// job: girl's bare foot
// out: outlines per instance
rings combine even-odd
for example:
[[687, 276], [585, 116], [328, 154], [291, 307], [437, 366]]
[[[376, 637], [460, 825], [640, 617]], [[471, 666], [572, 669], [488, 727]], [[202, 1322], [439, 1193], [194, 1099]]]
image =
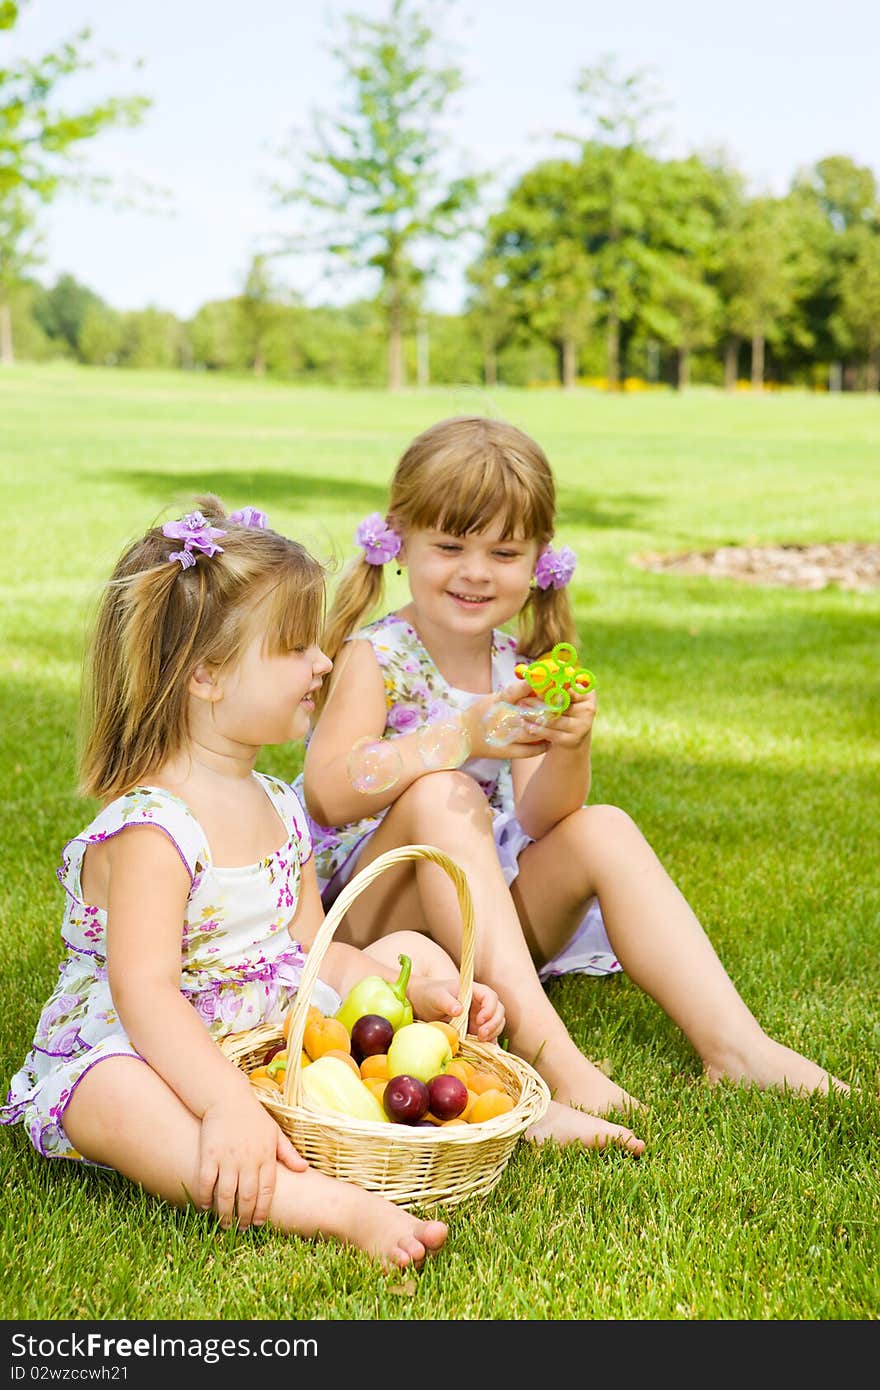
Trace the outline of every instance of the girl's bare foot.
[[376, 1194], [356, 1189], [365, 1200], [353, 1202], [342, 1238], [364, 1250], [368, 1254], [378, 1259], [384, 1268], [414, 1266], [420, 1268], [427, 1255], [439, 1251], [447, 1238], [446, 1224], [436, 1220], [422, 1220]]
[[350, 1182], [332, 1178], [311, 1167], [302, 1173], [293, 1173], [279, 1165], [270, 1221], [275, 1227], [304, 1236], [331, 1239], [355, 1246], [377, 1260], [386, 1271], [394, 1267], [421, 1266], [427, 1256], [439, 1250], [447, 1238], [447, 1226], [441, 1221], [420, 1219], [384, 1197]]
[[567, 1072], [556, 1085], [545, 1069], [543, 1074], [555, 1099], [569, 1106], [574, 1106], [598, 1115], [614, 1110], [626, 1114], [642, 1108], [639, 1101], [613, 1082], [601, 1071], [582, 1057], [583, 1066], [578, 1066], [576, 1073]]
[[636, 1157], [645, 1151], [645, 1143], [630, 1130], [556, 1101], [551, 1101], [547, 1111], [540, 1121], [525, 1131], [525, 1138], [531, 1142], [542, 1143], [551, 1140], [561, 1144], [581, 1143], [584, 1147], [602, 1149], [610, 1145], [624, 1148]]
[[715, 1063], [705, 1063], [704, 1070], [710, 1083], [715, 1084], [725, 1079], [761, 1089], [787, 1089], [800, 1094], [827, 1093], [832, 1089], [849, 1094], [850, 1087], [816, 1064], [789, 1048], [768, 1037], [763, 1037], [753, 1048], [733, 1051]]

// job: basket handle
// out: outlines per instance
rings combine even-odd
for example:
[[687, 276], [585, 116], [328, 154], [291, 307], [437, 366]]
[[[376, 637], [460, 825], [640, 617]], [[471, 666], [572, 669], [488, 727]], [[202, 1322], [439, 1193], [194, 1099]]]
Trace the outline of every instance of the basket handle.
[[472, 992], [475, 938], [475, 921], [471, 894], [464, 871], [444, 852], [430, 845], [409, 844], [384, 852], [353, 876], [336, 899], [323, 921], [309, 950], [291, 1013], [291, 1021], [288, 1033], [288, 1065], [285, 1070], [283, 1097], [285, 1105], [301, 1104], [301, 1054], [307, 1016], [313, 990], [324, 956], [338, 926], [348, 909], [361, 893], [388, 868], [407, 861], [422, 860], [433, 862], [445, 871], [455, 887], [462, 918], [462, 941], [458, 997], [463, 1010], [452, 1022], [462, 1039], [466, 1033]]

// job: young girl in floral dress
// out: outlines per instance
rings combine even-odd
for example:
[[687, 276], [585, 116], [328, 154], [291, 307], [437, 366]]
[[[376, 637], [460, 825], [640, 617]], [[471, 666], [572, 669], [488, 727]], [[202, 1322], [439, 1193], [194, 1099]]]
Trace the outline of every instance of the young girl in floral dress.
[[[352, 874], [381, 853], [411, 840], [431, 840], [467, 871], [476, 910], [476, 968], [505, 1004], [511, 1047], [541, 1070], [556, 1098], [534, 1136], [601, 1147], [613, 1142], [638, 1155], [645, 1146], [631, 1129], [603, 1118], [611, 1110], [630, 1114], [639, 1103], [580, 1053], [541, 984], [548, 975], [572, 970], [596, 974], [622, 969], [657, 1001], [693, 1043], [710, 1078], [807, 1092], [843, 1086], [828, 1071], [768, 1036], [742, 1001], [695, 915], [630, 817], [615, 806], [588, 803], [596, 691], [573, 689], [569, 708], [547, 722], [534, 718], [531, 687], [514, 674], [518, 656], [534, 659], [575, 636], [567, 588], [576, 559], [569, 547], [552, 548], [556, 486], [540, 445], [514, 426], [476, 416], [441, 420], [410, 443], [393, 474], [387, 511], [368, 518], [357, 530], [362, 552], [340, 579], [322, 643], [336, 665], [307, 748], [301, 791], [310, 819], [325, 906]], [[364, 947], [404, 925], [426, 931], [454, 957], [459, 945], [454, 899], [433, 865], [403, 866], [381, 876], [345, 916], [349, 941]], [[411, 597], [400, 609], [361, 625], [381, 605], [383, 564], [405, 566]], [[516, 639], [503, 627], [516, 619]]]
[[[443, 1222], [419, 1220], [384, 1198], [310, 1168], [256, 1097], [245, 1075], [215, 1044], [229, 1032], [283, 1019], [296, 993], [307, 949], [323, 919], [306, 816], [291, 787], [253, 769], [262, 746], [302, 738], [329, 662], [317, 644], [324, 603], [324, 571], [299, 545], [268, 528], [264, 515], [250, 507], [227, 518], [216, 499], [207, 498], [199, 511], [150, 531], [124, 552], [104, 593], [91, 651], [90, 732], [82, 762], [82, 791], [103, 803], [95, 819], [65, 847], [59, 876], [66, 897], [62, 933], [66, 956], [25, 1062], [12, 1081], [2, 1123], [22, 1122], [39, 1153], [110, 1167], [174, 1204], [194, 1202], [226, 1226], [271, 1225], [283, 1231], [350, 1241], [387, 1265], [419, 1264], [446, 1239]], [[395, 979], [399, 950], [414, 958], [409, 997], [419, 1018], [447, 1018], [458, 1011], [456, 966], [425, 938], [407, 934], [367, 955], [345, 943], [331, 942], [312, 1002], [331, 1012], [355, 982], [369, 973]], [[470, 1025], [483, 1039], [497, 1037], [504, 1020], [495, 992], [477, 984], [473, 991]]]

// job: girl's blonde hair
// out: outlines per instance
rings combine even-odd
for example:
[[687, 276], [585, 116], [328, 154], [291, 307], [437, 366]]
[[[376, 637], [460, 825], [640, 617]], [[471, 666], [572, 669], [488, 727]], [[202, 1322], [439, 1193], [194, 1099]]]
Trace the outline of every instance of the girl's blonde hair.
[[[529, 436], [510, 424], [475, 415], [445, 419], [416, 436], [399, 460], [391, 481], [386, 522], [399, 532], [430, 527], [458, 536], [481, 531], [500, 519], [505, 537], [534, 540], [543, 548], [554, 536], [555, 481], [543, 449]], [[322, 642], [326, 654], [334, 660], [346, 638], [359, 627], [365, 615], [377, 607], [384, 590], [383, 566], [366, 563], [363, 555], [350, 563], [339, 580]], [[518, 649], [526, 657], [536, 657], [560, 642], [574, 640], [574, 619], [566, 590], [533, 588], [519, 616]]]
[[318, 642], [324, 615], [326, 571], [300, 544], [273, 531], [230, 522], [222, 503], [213, 494], [197, 498], [195, 505], [210, 523], [223, 527], [222, 552], [211, 556], [194, 551], [195, 565], [185, 569], [170, 555], [181, 549], [181, 541], [166, 537], [159, 524], [123, 552], [102, 595], [86, 657], [83, 686], [83, 736], [80, 763], [81, 794], [108, 800], [132, 788], [184, 746], [187, 738], [188, 681], [200, 662], [217, 669], [232, 665], [254, 633], [254, 608], [268, 598], [265, 618], [269, 652], [286, 651]]

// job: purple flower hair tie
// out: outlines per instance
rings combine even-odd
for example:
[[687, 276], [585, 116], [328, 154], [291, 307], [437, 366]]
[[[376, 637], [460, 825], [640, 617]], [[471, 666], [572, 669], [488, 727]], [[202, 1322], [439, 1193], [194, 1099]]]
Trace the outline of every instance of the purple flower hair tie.
[[266, 513], [254, 507], [248, 506], [230, 513], [229, 521], [253, 529], [268, 529], [268, 519]]
[[194, 551], [198, 551], [208, 556], [223, 552], [223, 548], [215, 543], [215, 538], [225, 535], [226, 531], [219, 528], [212, 527], [200, 511], [194, 511], [177, 521], [164, 524], [161, 530], [166, 537], [183, 541], [183, 549], [170, 554], [169, 561], [178, 561], [184, 570], [196, 564]]
[[557, 552], [549, 545], [542, 550], [535, 566], [534, 574], [536, 585], [544, 591], [550, 587], [557, 589], [565, 587], [571, 579], [577, 563], [574, 551], [569, 546], [562, 546]]
[[402, 544], [401, 538], [392, 528], [387, 525], [385, 519], [378, 511], [366, 517], [358, 526], [355, 535], [355, 540], [363, 548], [366, 564], [382, 565], [397, 556]]

